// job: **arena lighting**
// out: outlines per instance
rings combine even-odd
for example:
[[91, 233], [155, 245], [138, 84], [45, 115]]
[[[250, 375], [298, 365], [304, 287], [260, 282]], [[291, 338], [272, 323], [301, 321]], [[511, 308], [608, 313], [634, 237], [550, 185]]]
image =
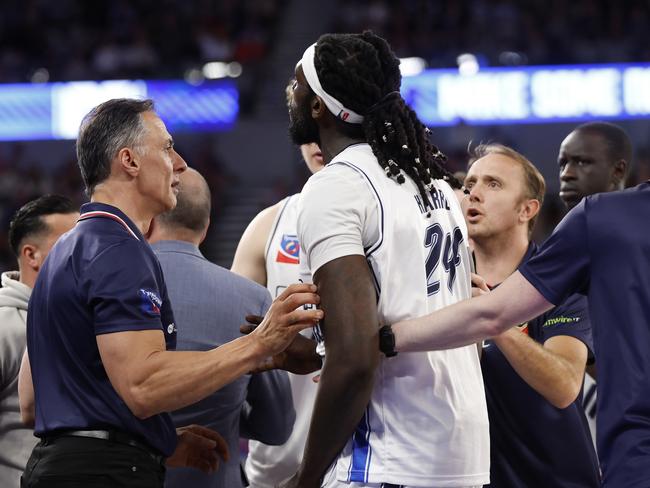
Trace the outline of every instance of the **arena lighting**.
[[0, 84], [0, 141], [23, 140], [75, 139], [83, 116], [93, 107], [111, 98], [152, 98], [156, 105], [156, 110], [172, 133], [207, 131], [223, 131], [232, 129], [238, 115], [238, 89], [232, 80], [205, 80], [196, 86], [182, 80], [149, 81], [139, 80], [113, 80], [100, 82], [87, 81], [58, 83]]
[[598, 119], [613, 120], [650, 118], [650, 63], [640, 64], [617, 64], [550, 66], [507, 68], [482, 67], [479, 71], [472, 74], [461, 74], [459, 69], [427, 70], [415, 76], [404, 76], [402, 82], [402, 93], [406, 101], [429, 126], [450, 126], [462, 122], [475, 125], [492, 124], [567, 122], [578, 122]]
[[426, 62], [424, 59], [417, 57], [408, 57], [406, 58], [400, 58], [400, 71], [403, 76], [414, 76], [419, 74], [426, 69]]
[[34, 72], [31, 77], [30, 81], [33, 83], [45, 83], [49, 81], [49, 71], [45, 68], [39, 68], [34, 71]]
[[228, 63], [222, 62], [209, 62], [204, 65], [202, 69], [203, 76], [207, 79], [216, 79], [229, 77], [232, 78], [236, 78], [240, 76], [243, 70], [241, 64], [237, 62], [232, 62]]
[[479, 72], [479, 63], [477, 58], [474, 54], [466, 53], [460, 55], [457, 57], [458, 71], [461, 75], [473, 75]]

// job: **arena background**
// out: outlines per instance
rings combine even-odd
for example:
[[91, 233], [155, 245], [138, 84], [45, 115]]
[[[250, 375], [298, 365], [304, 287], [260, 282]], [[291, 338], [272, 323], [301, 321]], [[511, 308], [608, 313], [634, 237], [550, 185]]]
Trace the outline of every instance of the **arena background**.
[[[0, 10], [0, 270], [14, 269], [16, 265], [7, 244], [6, 232], [12, 213], [27, 201], [49, 191], [85, 201], [74, 152], [74, 140], [62, 137], [56, 117], [78, 112], [77, 99], [90, 103], [85, 90], [109, 85], [66, 85], [73, 81], [156, 80], [128, 85], [175, 97], [174, 105], [159, 101], [171, 117], [188, 116], [172, 128], [179, 153], [208, 179], [215, 199], [211, 230], [202, 251], [217, 263], [229, 268], [238, 239], [251, 218], [261, 209], [288, 194], [299, 191], [308, 176], [297, 151], [288, 140], [284, 88], [303, 49], [325, 32], [353, 32], [369, 28], [388, 39], [408, 70], [415, 85], [406, 98], [446, 107], [444, 125], [432, 125], [434, 142], [448, 155], [451, 170], [464, 169], [468, 143], [493, 141], [511, 145], [529, 157], [541, 170], [547, 181], [548, 194], [534, 238], [542, 241], [563, 215], [563, 205], [556, 196], [558, 185], [557, 151], [562, 140], [581, 120], [610, 120], [626, 128], [634, 143], [635, 157], [628, 187], [650, 177], [650, 63], [650, 45], [646, 39], [650, 24], [650, 2], [638, 0], [610, 1], [586, 0], [515, 0], [399, 1], [230, 0], [162, 1], [2, 0]], [[234, 118], [227, 123], [204, 122], [203, 108], [192, 91], [222, 84], [236, 94]], [[509, 86], [528, 86], [514, 105]], [[446, 75], [445, 82], [425, 77]]]

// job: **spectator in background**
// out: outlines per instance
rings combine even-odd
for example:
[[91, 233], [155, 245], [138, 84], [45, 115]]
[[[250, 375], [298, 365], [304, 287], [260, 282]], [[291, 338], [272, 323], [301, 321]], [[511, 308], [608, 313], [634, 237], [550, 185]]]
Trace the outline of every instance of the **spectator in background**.
[[73, 227], [79, 215], [78, 211], [69, 199], [56, 195], [46, 195], [27, 203], [16, 212], [11, 222], [9, 232], [9, 242], [18, 263], [18, 271], [2, 272], [0, 294], [0, 479], [3, 487], [16, 488], [20, 486], [20, 477], [36, 441], [32, 430], [21, 423], [18, 389], [18, 375], [26, 341], [26, 318], [29, 298], [37, 276], [49, 251], [59, 237]]
[[[176, 207], [170, 212], [161, 215], [155, 219], [149, 240], [161, 264], [174, 310], [177, 327], [177, 350], [210, 350], [240, 337], [239, 327], [247, 314], [264, 315], [272, 300], [267, 290], [251, 281], [228, 271], [207, 261], [198, 248], [206, 236], [210, 222], [211, 193], [206, 181], [196, 170], [189, 169], [181, 175]], [[284, 443], [291, 433], [295, 416], [292, 403], [290, 386], [285, 373], [279, 370], [242, 376], [201, 401], [171, 413], [174, 424], [180, 426], [194, 423], [210, 427], [223, 436], [232, 455], [215, 473], [207, 474], [192, 469], [176, 468], [168, 470], [166, 477], [166, 488], [233, 488], [242, 487], [239, 459], [237, 455], [239, 435], [275, 445]]]

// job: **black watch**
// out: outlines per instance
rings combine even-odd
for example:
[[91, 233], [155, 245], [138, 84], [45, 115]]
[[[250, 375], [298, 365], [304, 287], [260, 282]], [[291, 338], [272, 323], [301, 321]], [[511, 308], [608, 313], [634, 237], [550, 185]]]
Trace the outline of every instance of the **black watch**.
[[381, 352], [383, 352], [386, 357], [393, 357], [397, 355], [397, 351], [395, 349], [395, 337], [391, 325], [385, 325], [379, 329], [379, 348]]

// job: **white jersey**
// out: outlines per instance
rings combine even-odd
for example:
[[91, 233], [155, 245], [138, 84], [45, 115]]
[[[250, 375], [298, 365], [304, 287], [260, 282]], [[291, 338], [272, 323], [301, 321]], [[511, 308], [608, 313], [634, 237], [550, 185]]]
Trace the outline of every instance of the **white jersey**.
[[[408, 177], [402, 186], [386, 176], [367, 144], [357, 144], [347, 148], [322, 170], [310, 178], [300, 197], [298, 220], [298, 236], [303, 247], [300, 267], [312, 274], [327, 262], [346, 255], [366, 255], [378, 293], [378, 316], [383, 325], [424, 315], [471, 296], [470, 263], [465, 222], [453, 190], [445, 181], [436, 181], [430, 195], [434, 211], [425, 207], [416, 185]], [[489, 428], [484, 390], [476, 345], [451, 350], [422, 353], [402, 353], [392, 358], [382, 358], [378, 368], [371, 400], [358, 427], [337, 459], [334, 469], [338, 480], [368, 484], [387, 483], [417, 487], [461, 487], [489, 483]]]
[[[278, 446], [270, 446], [257, 441], [249, 441], [249, 453], [245, 466], [245, 471], [252, 488], [273, 488], [296, 472], [301, 461], [318, 385], [311, 380], [316, 373], [309, 375], [296, 375], [288, 373], [296, 416], [292, 434], [285, 444]], [[298, 194], [285, 198], [280, 204], [280, 209], [274, 221], [266, 246], [265, 256], [267, 280], [267, 286], [273, 297], [277, 296], [292, 283], [297, 283], [299, 278], [300, 247], [298, 242], [296, 228]]]

